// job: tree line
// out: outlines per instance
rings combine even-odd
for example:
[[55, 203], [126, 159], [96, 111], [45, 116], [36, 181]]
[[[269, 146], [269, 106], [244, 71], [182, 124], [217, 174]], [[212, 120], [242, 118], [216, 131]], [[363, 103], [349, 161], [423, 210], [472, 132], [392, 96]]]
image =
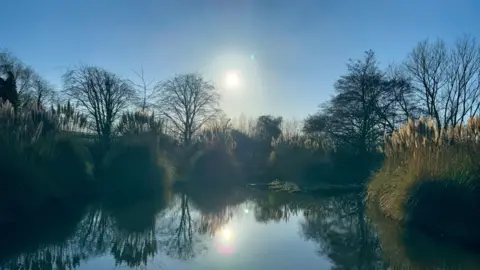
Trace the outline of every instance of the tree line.
[[[361, 155], [374, 152], [385, 136], [389, 134], [409, 119], [417, 119], [421, 116], [426, 116], [434, 119], [439, 129], [458, 125], [465, 122], [469, 117], [478, 114], [480, 107], [480, 47], [473, 36], [462, 35], [450, 47], [441, 39], [433, 41], [427, 39], [418, 43], [401, 64], [393, 65], [382, 71], [373, 50], [366, 51], [363, 59], [347, 62], [347, 73], [339, 78], [334, 85], [334, 97], [321, 104], [319, 110], [305, 119], [303, 127], [304, 134], [314, 137], [328, 137], [336, 146]], [[63, 75], [63, 88], [56, 92], [53, 85], [11, 54], [5, 51], [0, 54], [0, 97], [5, 101], [9, 101], [16, 108], [31, 104], [44, 108], [59, 101], [68, 101], [88, 119], [88, 130], [94, 133], [107, 148], [112, 138], [121, 126], [124, 130], [136, 119], [165, 132], [187, 145], [206, 124], [217, 121], [222, 115], [219, 105], [220, 97], [213, 83], [206, 80], [199, 74], [183, 74], [158, 82], [146, 80], [143, 69], [134, 73], [138, 78], [137, 82], [119, 76], [101, 67], [85, 65], [70, 68]], [[283, 118], [265, 115], [258, 118], [258, 132], [261, 137], [279, 137]], [[120, 122], [119, 128], [114, 128], [116, 122]], [[126, 113], [135, 109], [138, 113]]]
[[307, 117], [304, 127], [305, 133], [326, 135], [332, 137], [337, 144], [351, 149], [360, 154], [376, 151], [376, 147], [382, 143], [385, 136], [390, 134], [409, 119], [417, 119], [424, 116], [435, 120], [438, 130], [463, 124], [471, 117], [478, 114], [480, 107], [480, 47], [475, 38], [469, 35], [462, 35], [450, 47], [441, 39], [433, 41], [427, 39], [417, 44], [401, 64], [391, 65], [385, 70], [381, 70], [374, 52], [370, 50], [366, 52], [362, 60], [350, 60], [347, 65], [347, 74], [340, 77], [334, 85], [335, 93], [331, 99], [321, 105], [318, 112]]

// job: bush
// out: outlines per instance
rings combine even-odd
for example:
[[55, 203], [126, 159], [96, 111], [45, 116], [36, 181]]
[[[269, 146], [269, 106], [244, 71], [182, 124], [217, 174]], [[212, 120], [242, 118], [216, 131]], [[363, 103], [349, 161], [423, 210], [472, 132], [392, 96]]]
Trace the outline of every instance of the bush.
[[480, 213], [477, 208], [480, 204], [480, 165], [479, 161], [480, 147], [479, 139], [480, 131], [480, 118], [476, 117], [469, 120], [465, 126], [459, 126], [439, 131], [436, 126], [434, 121], [422, 119], [416, 122], [410, 121], [386, 140], [384, 152], [386, 159], [381, 169], [373, 175], [372, 179], [368, 186], [367, 199], [377, 205], [383, 214], [407, 225], [418, 226], [442, 236], [454, 238], [450, 240], [460, 241], [466, 244], [480, 240], [480, 235], [475, 229], [480, 223]]
[[164, 153], [159, 148], [159, 136], [151, 133], [134, 136], [126, 136], [119, 139], [114, 143], [105, 158], [100, 174], [99, 181], [101, 192], [110, 199], [120, 200], [140, 198], [146, 196], [162, 195], [167, 191], [173, 180], [173, 168], [169, 163]]
[[241, 183], [241, 179], [238, 165], [232, 151], [235, 147], [235, 143], [229, 132], [213, 129], [204, 132], [199, 141], [196, 142], [195, 148], [199, 149], [191, 160], [191, 170], [188, 179], [189, 184], [196, 185], [207, 185], [211, 187], [220, 187], [233, 185]]
[[272, 142], [273, 150], [269, 157], [269, 162], [270, 166], [269, 171], [270, 180], [279, 179], [282, 181], [288, 181], [306, 185], [311, 185], [317, 182], [324, 181], [328, 181], [333, 171], [333, 165], [330, 159], [330, 149], [321, 141], [308, 137], [299, 135], [295, 135], [290, 137], [281, 136]]

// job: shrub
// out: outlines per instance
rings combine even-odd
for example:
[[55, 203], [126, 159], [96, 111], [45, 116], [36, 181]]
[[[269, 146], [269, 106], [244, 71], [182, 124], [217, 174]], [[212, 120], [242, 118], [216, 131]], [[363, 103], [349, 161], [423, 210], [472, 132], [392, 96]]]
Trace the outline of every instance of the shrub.
[[198, 141], [195, 142], [195, 148], [199, 149], [191, 160], [191, 170], [189, 174], [189, 183], [192, 184], [209, 185], [213, 187], [234, 185], [240, 183], [241, 179], [239, 172], [237, 163], [233, 154], [235, 143], [229, 130], [223, 130], [219, 128], [213, 128], [203, 132]]
[[331, 177], [332, 169], [332, 164], [330, 160], [330, 150], [324, 141], [311, 138], [306, 136], [298, 135], [288, 137], [282, 136], [272, 141], [273, 150], [270, 154], [269, 158], [270, 170], [270, 177], [279, 179], [283, 181], [289, 181], [304, 184], [311, 184], [318, 181], [327, 181]]
[[469, 241], [467, 232], [480, 236], [471, 229], [480, 224], [480, 213], [477, 208], [480, 204], [480, 163], [478, 158], [480, 154], [480, 118], [475, 117], [470, 119], [466, 125], [449, 128], [439, 131], [432, 120], [421, 119], [417, 121], [410, 121], [386, 139], [383, 151], [386, 158], [382, 168], [374, 174], [368, 186], [367, 199], [377, 204], [383, 214], [406, 224], [418, 226], [433, 231], [437, 234], [451, 235], [456, 231], [464, 231], [465, 235], [455, 235], [456, 240]]
[[173, 168], [169, 163], [164, 152], [159, 147], [161, 137], [151, 133], [146, 133], [135, 136], [126, 136], [118, 139], [112, 146], [105, 158], [100, 175], [99, 182], [102, 193], [111, 199], [125, 200], [125, 199], [162, 194], [168, 189], [172, 182], [174, 173]]

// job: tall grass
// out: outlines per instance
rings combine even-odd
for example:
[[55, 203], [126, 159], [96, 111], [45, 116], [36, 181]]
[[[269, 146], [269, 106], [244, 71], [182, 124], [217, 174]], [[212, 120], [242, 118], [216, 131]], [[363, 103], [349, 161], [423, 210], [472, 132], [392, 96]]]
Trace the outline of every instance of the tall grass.
[[[385, 145], [383, 151], [385, 155], [385, 161], [381, 169], [373, 175], [372, 179], [368, 186], [367, 199], [377, 204], [384, 215], [403, 222], [422, 226], [437, 233], [455, 234], [454, 238], [462, 238], [467, 237], [473, 227], [480, 225], [480, 214], [477, 208], [480, 204], [480, 117], [473, 117], [464, 125], [438, 130], [434, 121], [430, 119], [411, 120], [385, 140]], [[462, 230], [457, 230], [459, 226], [463, 226]]]
[[61, 129], [61, 122], [56, 114], [51, 111], [46, 111], [33, 107], [26, 107], [15, 111], [12, 105], [8, 103], [0, 104], [0, 170], [2, 174], [0, 194], [0, 222], [10, 221], [20, 217], [25, 217], [34, 214], [36, 209], [47, 204], [58, 206], [65, 202], [74, 198], [83, 199], [86, 187], [90, 184], [89, 159], [88, 152], [78, 141], [65, 136]]

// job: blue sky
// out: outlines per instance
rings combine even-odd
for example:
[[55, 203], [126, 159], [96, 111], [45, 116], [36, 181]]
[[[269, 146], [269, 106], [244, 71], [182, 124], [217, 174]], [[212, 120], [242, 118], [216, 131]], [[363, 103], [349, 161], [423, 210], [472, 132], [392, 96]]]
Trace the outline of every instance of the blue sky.
[[[365, 50], [371, 49], [375, 51], [381, 64], [385, 66], [393, 62], [401, 62], [416, 43], [423, 39], [440, 37], [449, 43], [465, 32], [480, 39], [480, 1], [476, 0], [344, 0], [287, 0], [193, 0], [189, 1], [133, 0], [15, 0], [2, 3], [0, 47], [7, 49], [60, 87], [60, 77], [67, 67], [81, 63], [98, 65], [126, 77], [134, 78], [133, 70], [143, 66], [147, 77], [158, 80], [166, 79], [177, 73], [200, 72], [207, 78], [217, 83], [222, 94], [224, 110], [234, 116], [244, 113], [251, 116], [266, 113], [300, 118], [316, 111], [318, 104], [326, 100], [333, 92], [333, 84], [345, 71], [345, 64], [349, 58], [360, 58]], [[239, 71], [241, 84], [237, 89], [226, 89], [222, 86], [225, 73], [231, 70]]]

